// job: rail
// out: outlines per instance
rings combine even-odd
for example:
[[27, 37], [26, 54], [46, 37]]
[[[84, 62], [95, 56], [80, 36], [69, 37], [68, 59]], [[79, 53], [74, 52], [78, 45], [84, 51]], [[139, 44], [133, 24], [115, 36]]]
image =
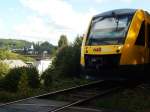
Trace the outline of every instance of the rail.
[[98, 81], [78, 86], [70, 88], [44, 94], [28, 98], [16, 101], [3, 104], [0, 105], [0, 112], [1, 110], [4, 112], [12, 112], [12, 110], [19, 110], [14, 112], [20, 112], [20, 110], [24, 112], [24, 111], [27, 112], [57, 112], [63, 110], [64, 110], [70, 107], [75, 106], [88, 101], [97, 97], [100, 97], [112, 92], [120, 89], [124, 87], [124, 84], [120, 83], [121, 82], [109, 81]]

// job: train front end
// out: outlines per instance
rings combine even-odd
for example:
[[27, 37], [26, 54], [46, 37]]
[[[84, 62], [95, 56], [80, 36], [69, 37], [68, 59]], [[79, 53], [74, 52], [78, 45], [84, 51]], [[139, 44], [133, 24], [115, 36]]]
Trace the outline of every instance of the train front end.
[[132, 19], [136, 11], [137, 10], [131, 9], [122, 9], [120, 10], [115, 10], [107, 12], [94, 16], [91, 21], [88, 31], [83, 40], [81, 51], [81, 58], [80, 62], [82, 67], [85, 74], [89, 76], [96, 76], [94, 75], [100, 76], [104, 73], [106, 73], [118, 70], [122, 64], [121, 63], [122, 51], [124, 47], [124, 43], [125, 43], [129, 28], [132, 21]]

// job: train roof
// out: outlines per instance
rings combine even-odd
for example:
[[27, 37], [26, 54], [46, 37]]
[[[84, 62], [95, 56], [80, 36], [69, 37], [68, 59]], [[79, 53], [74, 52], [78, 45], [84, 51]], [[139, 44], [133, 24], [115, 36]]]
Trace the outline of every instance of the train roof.
[[99, 14], [94, 16], [94, 18], [100, 17], [109, 16], [113, 14], [111, 13], [116, 13], [114, 14], [119, 15], [130, 14], [128, 15], [133, 14], [136, 12], [136, 9], [115, 9], [117, 10], [113, 10], [105, 12]]

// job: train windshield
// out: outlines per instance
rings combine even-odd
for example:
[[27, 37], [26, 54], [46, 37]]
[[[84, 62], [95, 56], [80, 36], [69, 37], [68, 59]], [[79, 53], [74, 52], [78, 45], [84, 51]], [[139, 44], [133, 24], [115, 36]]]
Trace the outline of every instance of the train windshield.
[[88, 35], [87, 44], [90, 45], [110, 45], [123, 44], [129, 27], [129, 25], [131, 21], [132, 16], [130, 15], [117, 15], [119, 16], [115, 15], [116, 16], [112, 15], [113, 16], [105, 17], [99, 17], [95, 19], [93, 19], [91, 26], [90, 31]]

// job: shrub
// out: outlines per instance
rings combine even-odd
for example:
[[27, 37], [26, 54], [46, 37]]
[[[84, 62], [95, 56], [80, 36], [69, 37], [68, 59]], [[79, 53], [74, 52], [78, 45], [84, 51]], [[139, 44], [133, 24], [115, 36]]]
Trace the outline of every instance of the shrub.
[[9, 66], [6, 64], [0, 61], [0, 79], [4, 77], [9, 71]]
[[16, 69], [11, 69], [10, 71], [5, 77], [3, 81], [3, 89], [5, 89], [7, 91], [13, 91], [13, 92], [17, 91], [17, 86], [20, 79], [21, 74], [22, 72], [21, 73], [21, 68], [14, 68]]
[[53, 63], [54, 69], [54, 71], [58, 74], [60, 75], [58, 76], [69, 77], [78, 77], [80, 73], [80, 56], [81, 48], [80, 50], [82, 40], [79, 36], [74, 42], [73, 45], [67, 46], [60, 49], [59, 50]]
[[40, 81], [38, 72], [36, 68], [35, 67], [31, 67], [29, 68], [25, 68], [25, 71], [28, 76], [28, 77], [29, 86], [32, 88], [38, 88], [40, 85]]
[[51, 75], [53, 74], [53, 70], [52, 69], [48, 69], [44, 72], [43, 73], [41, 77], [41, 78], [43, 81], [44, 87], [49, 87], [47, 88], [51, 87], [52, 83], [53, 79], [52, 81], [52, 76]]
[[28, 78], [26, 74], [27, 73], [23, 73], [20, 78], [20, 80], [18, 84], [18, 89], [21, 95], [26, 96], [30, 95], [29, 94], [30, 88], [29, 87]]
[[24, 74], [22, 73], [26, 73], [27, 77], [28, 77], [28, 81], [30, 88], [38, 88], [40, 85], [39, 75], [37, 70], [36, 69], [36, 68], [21, 67], [17, 68], [11, 69], [9, 73], [8, 73], [4, 79], [3, 84], [3, 88], [8, 91], [16, 92], [18, 89], [18, 83], [19, 85], [20, 77]]
[[74, 56], [73, 53], [74, 55], [73, 50], [74, 50], [72, 46], [67, 46], [62, 48], [61, 48], [56, 56], [55, 63], [54, 61], [55, 70], [58, 74], [60, 77], [68, 77], [72, 76], [73, 72], [72, 73], [73, 67], [73, 63], [74, 63], [72, 59], [73, 59]]
[[68, 46], [64, 46], [59, 48], [57, 53], [54, 59], [53, 60], [52, 64], [49, 69], [42, 74], [42, 78], [44, 81], [44, 86], [48, 87], [48, 86], [52, 85], [51, 84], [53, 80], [53, 83], [59, 82], [59, 81], [64, 79], [69, 78], [79, 77], [80, 71], [80, 54], [81, 50], [80, 49], [82, 41], [82, 38], [81, 37], [77, 37], [73, 44]]

